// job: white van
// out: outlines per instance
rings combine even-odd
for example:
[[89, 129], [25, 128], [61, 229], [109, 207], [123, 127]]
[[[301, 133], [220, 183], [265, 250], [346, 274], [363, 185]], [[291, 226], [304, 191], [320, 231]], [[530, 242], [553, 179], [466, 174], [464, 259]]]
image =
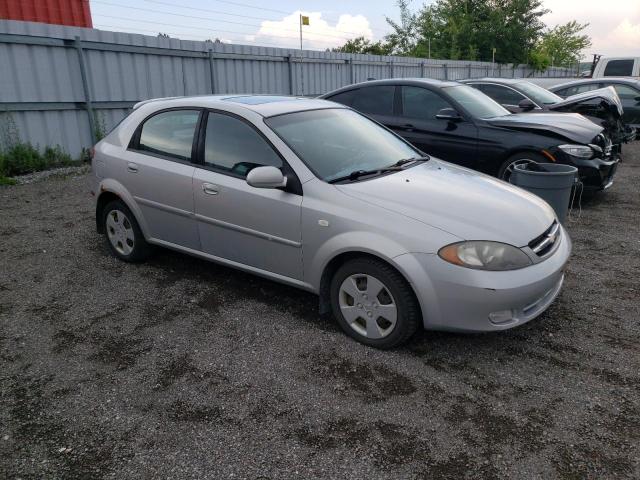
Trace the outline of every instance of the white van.
[[596, 65], [592, 76], [593, 78], [610, 77], [640, 77], [640, 57], [602, 57]]

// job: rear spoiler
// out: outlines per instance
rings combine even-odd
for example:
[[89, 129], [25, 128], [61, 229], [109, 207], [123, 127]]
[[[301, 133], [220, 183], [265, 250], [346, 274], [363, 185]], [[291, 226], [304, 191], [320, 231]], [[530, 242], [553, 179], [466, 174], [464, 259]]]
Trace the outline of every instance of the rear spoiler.
[[155, 98], [141, 101], [133, 105], [132, 110], [136, 110], [137, 109], [143, 105], [154, 102], [163, 100], [167, 100], [179, 98], [181, 98], [177, 96], [173, 96], [175, 97], [167, 97]]

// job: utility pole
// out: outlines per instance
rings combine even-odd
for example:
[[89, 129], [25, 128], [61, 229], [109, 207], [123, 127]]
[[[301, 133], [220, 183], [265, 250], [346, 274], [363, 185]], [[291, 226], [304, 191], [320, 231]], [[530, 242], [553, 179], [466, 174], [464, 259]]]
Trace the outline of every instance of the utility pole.
[[431, 59], [431, 40], [432, 39], [428, 38], [428, 58]]
[[299, 18], [299, 22], [300, 44], [300, 60], [301, 80], [301, 84], [302, 96], [304, 96], [304, 76], [303, 55], [303, 48], [302, 25], [309, 25], [309, 16], [303, 16], [300, 12]]

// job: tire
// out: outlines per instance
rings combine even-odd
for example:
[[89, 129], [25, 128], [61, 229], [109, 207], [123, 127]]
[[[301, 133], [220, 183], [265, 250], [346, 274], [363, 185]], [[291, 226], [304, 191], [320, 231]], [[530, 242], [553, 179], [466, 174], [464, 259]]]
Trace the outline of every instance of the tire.
[[537, 153], [533, 152], [519, 152], [509, 157], [500, 167], [498, 171], [497, 177], [502, 180], [509, 182], [510, 173], [509, 167], [517, 163], [523, 163], [527, 160], [532, 160], [538, 163], [547, 163], [548, 161], [545, 157]]
[[[337, 321], [345, 333], [361, 343], [380, 349], [389, 349], [403, 344], [415, 333], [422, 318], [420, 307], [409, 283], [391, 266], [381, 261], [371, 258], [362, 257], [350, 260], [339, 267], [333, 276], [330, 286], [330, 298], [332, 311]], [[395, 323], [393, 323], [393, 310], [395, 306]]]
[[151, 253], [151, 246], [147, 243], [135, 217], [125, 203], [120, 200], [115, 200], [108, 203], [104, 208], [102, 214], [102, 220], [107, 244], [114, 255], [121, 260], [128, 262], [141, 262], [147, 259]]

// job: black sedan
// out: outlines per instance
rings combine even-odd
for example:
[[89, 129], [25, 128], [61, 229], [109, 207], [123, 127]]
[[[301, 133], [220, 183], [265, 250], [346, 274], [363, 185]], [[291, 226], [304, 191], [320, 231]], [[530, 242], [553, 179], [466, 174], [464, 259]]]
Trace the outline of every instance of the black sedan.
[[481, 91], [513, 113], [528, 112], [532, 113], [551, 112], [578, 113], [604, 128], [606, 133], [612, 140], [614, 147], [614, 153], [621, 153], [621, 144], [633, 140], [635, 136], [635, 128], [626, 126], [623, 120], [623, 106], [619, 97], [613, 88], [601, 88], [575, 94], [565, 99], [546, 89], [523, 79], [482, 78], [461, 81]]
[[619, 77], [602, 77], [604, 78], [585, 79], [564, 83], [551, 87], [549, 90], [562, 97], [566, 97], [593, 90], [611, 86], [615, 89], [622, 103], [624, 111], [623, 120], [626, 124], [640, 130], [640, 80], [631, 78]]
[[531, 113], [512, 114], [483, 93], [469, 86], [456, 82], [425, 79], [392, 79], [359, 83], [324, 94], [322, 98], [349, 106], [368, 115], [415, 145], [423, 151], [448, 161], [490, 174], [508, 180], [514, 165], [532, 160], [539, 162], [557, 162], [576, 166], [584, 186], [594, 190], [604, 189], [611, 184], [619, 160], [611, 154], [611, 141], [602, 133], [603, 129], [579, 114]]

